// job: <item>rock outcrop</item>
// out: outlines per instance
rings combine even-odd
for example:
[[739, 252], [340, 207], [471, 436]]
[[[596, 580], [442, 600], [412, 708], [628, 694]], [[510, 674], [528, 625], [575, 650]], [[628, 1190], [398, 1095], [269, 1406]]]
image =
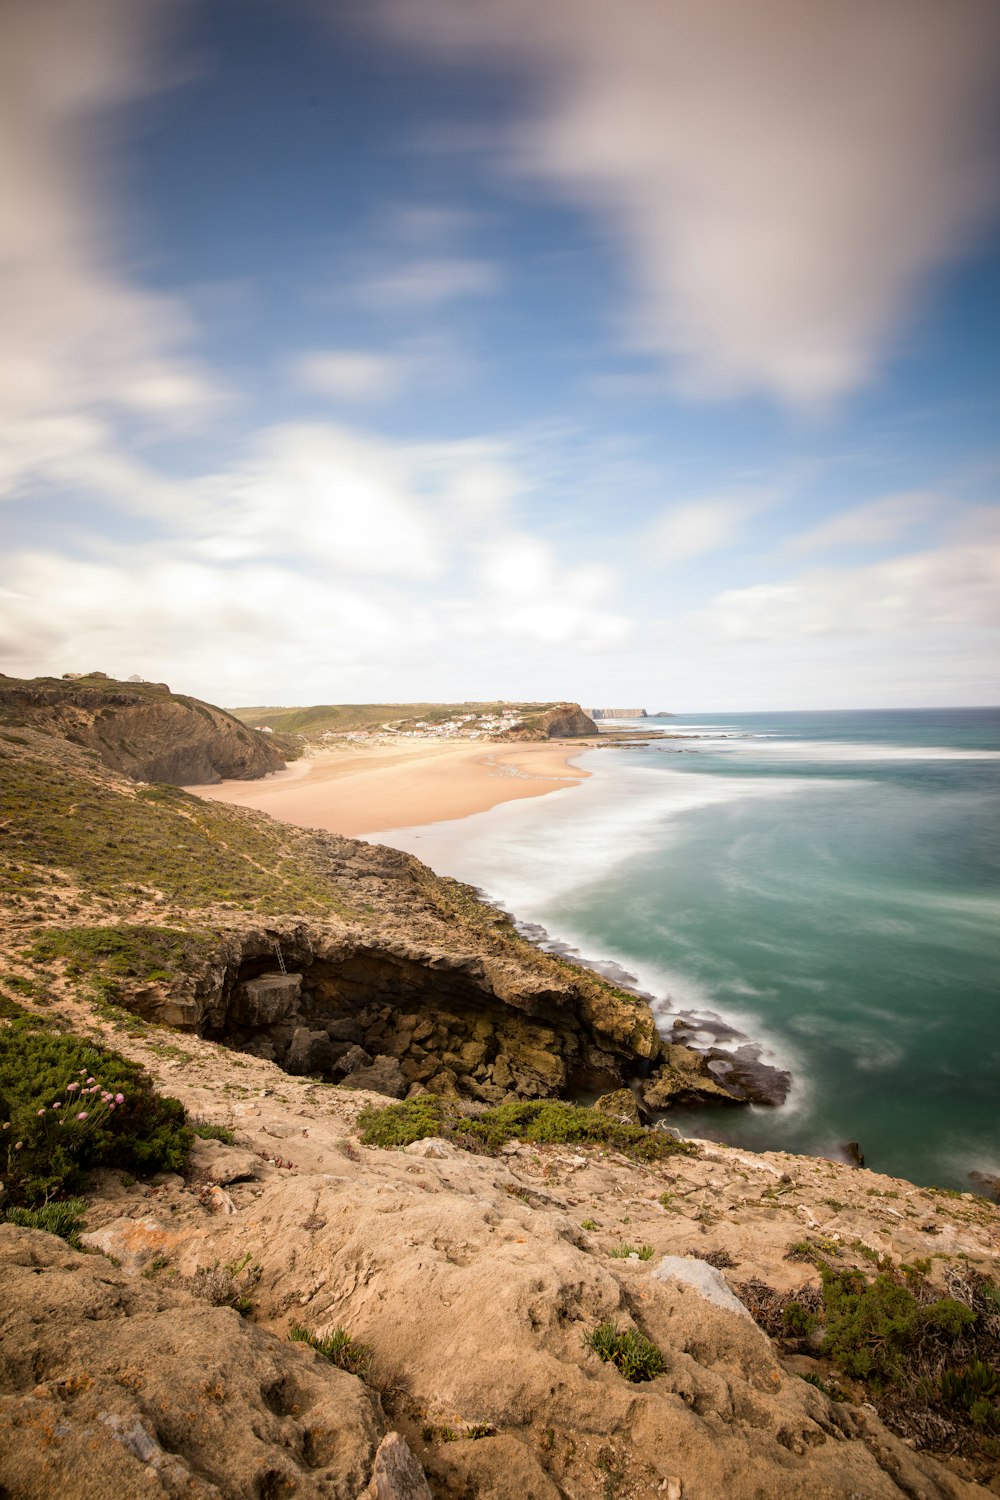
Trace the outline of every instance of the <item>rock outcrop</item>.
[[495, 736], [498, 740], [535, 741], [548, 739], [575, 738], [595, 735], [599, 733], [597, 726], [578, 704], [567, 703], [557, 705], [539, 714], [528, 714], [520, 727]]
[[363, 1493], [405, 1500], [407, 1491], [384, 1487], [386, 1473], [407, 1476], [412, 1497], [428, 1496], [422, 1470], [398, 1434], [390, 1434], [376, 1394], [302, 1344], [290, 1343], [245, 1321], [231, 1307], [213, 1306], [114, 1268], [104, 1256], [79, 1254], [52, 1235], [0, 1224], [0, 1493], [22, 1500], [50, 1500], [58, 1494], [81, 1500], [124, 1500], [139, 1495], [189, 1500], [246, 1500], [246, 1496], [355, 1497]]
[[[1000, 1211], [980, 1200], [960, 1200], [837, 1163], [701, 1144], [697, 1154], [642, 1167], [605, 1148], [511, 1143], [495, 1158], [432, 1137], [397, 1152], [362, 1145], [356, 1115], [378, 1099], [348, 1087], [324, 1088], [191, 1036], [182, 1059], [160, 1056], [160, 1039], [113, 1035], [117, 1046], [147, 1061], [194, 1115], [227, 1125], [256, 1166], [253, 1178], [206, 1190], [204, 1152], [187, 1177], [126, 1186], [111, 1172], [95, 1183], [86, 1241], [121, 1261], [120, 1269], [27, 1231], [0, 1230], [0, 1325], [6, 1362], [0, 1369], [0, 1449], [23, 1491], [0, 1466], [0, 1484], [30, 1500], [45, 1493], [28, 1460], [51, 1462], [48, 1493], [95, 1499], [130, 1491], [139, 1463], [156, 1470], [141, 1492], [170, 1494], [167, 1464], [184, 1463], [191, 1495], [207, 1480], [224, 1495], [262, 1494], [246, 1479], [250, 1462], [306, 1496], [322, 1493], [355, 1500], [384, 1472], [419, 1490], [421, 1466], [433, 1496], [511, 1500], [597, 1500], [611, 1492], [641, 1500], [771, 1500], [987, 1500], [967, 1462], [947, 1467], [884, 1426], [860, 1390], [848, 1399], [829, 1398], [830, 1363], [784, 1352], [748, 1314], [748, 1283], [807, 1298], [818, 1270], [788, 1254], [804, 1236], [822, 1237], [838, 1266], [868, 1265], [875, 1251], [897, 1265], [935, 1254], [935, 1268], [997, 1268]], [[299, 1347], [278, 1342], [297, 1323], [322, 1336], [340, 1327], [372, 1348], [380, 1398]], [[605, 1321], [639, 1331], [662, 1351], [664, 1373], [635, 1385], [586, 1348], [584, 1337]], [[258, 1268], [249, 1323], [225, 1309], [193, 1304], [184, 1289], [246, 1259]], [[650, 1259], [622, 1257], [622, 1240], [650, 1247]], [[123, 1432], [150, 1458], [130, 1457]], [[40, 1431], [55, 1431], [57, 1441], [37, 1446]], [[415, 1463], [385, 1435], [395, 1430]], [[74, 1462], [74, 1484], [57, 1484]]]
[[121, 683], [94, 675], [69, 681], [46, 678], [28, 680], [0, 677], [0, 716], [6, 724], [23, 725], [62, 737], [96, 752], [103, 765], [136, 779], [180, 785], [211, 784], [224, 779], [253, 779], [282, 768], [284, 760], [273, 742], [217, 707], [183, 695], [172, 694], [164, 684]]

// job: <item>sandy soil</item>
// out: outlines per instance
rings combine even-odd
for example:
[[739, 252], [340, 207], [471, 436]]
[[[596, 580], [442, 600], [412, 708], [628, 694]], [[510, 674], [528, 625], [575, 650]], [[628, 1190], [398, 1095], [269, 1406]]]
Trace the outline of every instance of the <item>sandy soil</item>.
[[229, 781], [186, 789], [204, 797], [264, 811], [282, 821], [352, 836], [466, 817], [508, 800], [541, 795], [577, 784], [589, 774], [570, 762], [589, 745], [585, 740], [519, 744], [445, 743], [429, 740], [415, 740], [394, 744], [358, 745], [355, 741], [311, 755], [262, 780]]

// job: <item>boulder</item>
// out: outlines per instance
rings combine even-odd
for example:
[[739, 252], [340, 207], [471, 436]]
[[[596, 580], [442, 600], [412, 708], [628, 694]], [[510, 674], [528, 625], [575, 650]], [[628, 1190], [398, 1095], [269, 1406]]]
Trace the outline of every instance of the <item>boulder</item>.
[[355, 1070], [349, 1075], [348, 1086], [354, 1089], [364, 1089], [401, 1099], [405, 1096], [409, 1087], [409, 1082], [403, 1075], [398, 1060], [390, 1056], [379, 1055], [370, 1066]]
[[302, 1076], [325, 1075], [330, 1071], [334, 1060], [333, 1046], [326, 1031], [315, 1031], [303, 1026], [295, 1028], [284, 1063], [285, 1070], [292, 1074]]
[[230, 1019], [240, 1025], [256, 1028], [272, 1026], [290, 1015], [298, 1006], [302, 982], [302, 974], [264, 974], [255, 979], [245, 981], [235, 987], [230, 1001], [229, 1010]]
[[377, 1450], [371, 1480], [359, 1500], [433, 1500], [422, 1468], [399, 1433], [391, 1432], [383, 1438]]
[[594, 1103], [593, 1108], [605, 1115], [623, 1123], [637, 1125], [642, 1124], [638, 1105], [634, 1095], [630, 1089], [623, 1088], [599, 1097]]

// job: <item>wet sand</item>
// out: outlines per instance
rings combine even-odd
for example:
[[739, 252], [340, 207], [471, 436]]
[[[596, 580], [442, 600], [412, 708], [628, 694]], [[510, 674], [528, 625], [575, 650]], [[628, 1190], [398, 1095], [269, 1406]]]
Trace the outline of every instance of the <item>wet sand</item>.
[[203, 797], [263, 811], [282, 821], [351, 836], [467, 817], [509, 800], [537, 796], [576, 785], [589, 774], [569, 762], [590, 746], [588, 741], [554, 741], [518, 744], [415, 740], [392, 744], [348, 742], [312, 754], [265, 778], [185, 788]]

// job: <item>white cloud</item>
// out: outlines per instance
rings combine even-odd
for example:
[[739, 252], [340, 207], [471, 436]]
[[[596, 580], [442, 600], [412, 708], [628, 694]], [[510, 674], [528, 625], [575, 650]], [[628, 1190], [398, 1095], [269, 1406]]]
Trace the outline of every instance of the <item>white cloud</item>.
[[437, 307], [450, 301], [493, 294], [499, 287], [502, 279], [500, 269], [495, 263], [482, 259], [455, 257], [429, 257], [403, 263], [367, 277], [360, 290], [368, 303], [378, 307], [425, 309]]
[[645, 541], [648, 553], [654, 560], [669, 566], [733, 545], [739, 540], [748, 521], [773, 500], [770, 496], [733, 496], [699, 500], [672, 507], [661, 515], [647, 531]]
[[909, 0], [702, 0], [699, 4], [646, 0], [550, 0], [542, 7], [525, 0], [382, 0], [397, 30], [418, 46], [491, 60], [511, 55], [527, 65], [537, 85], [537, 108], [518, 127], [511, 158], [521, 169], [546, 176], [599, 214], [626, 251], [639, 295], [630, 334], [635, 345], [669, 356], [683, 385], [705, 395], [761, 391], [805, 405], [837, 398], [867, 380], [903, 325], [927, 276], [965, 251], [996, 198], [996, 166], [988, 128], [1000, 72], [1000, 11], [992, 0], [960, 0], [915, 5]]
[[902, 556], [860, 568], [814, 569], [787, 583], [761, 584], [722, 593], [713, 600], [702, 618], [706, 626], [730, 640], [794, 639], [804, 636], [835, 636], [876, 635], [892, 632], [1000, 628], [1000, 545], [985, 546], [958, 545]]
[[308, 391], [337, 399], [360, 402], [382, 400], [398, 392], [408, 373], [408, 363], [403, 357], [358, 350], [329, 350], [304, 353], [293, 360], [292, 373], [300, 387]]
[[888, 495], [842, 511], [808, 530], [788, 539], [785, 550], [794, 554], [834, 550], [840, 548], [868, 547], [892, 540], [910, 530], [931, 520], [942, 513], [943, 507], [940, 497], [925, 491], [914, 491]]
[[188, 313], [176, 300], [138, 290], [117, 262], [115, 214], [105, 178], [114, 142], [113, 111], [151, 85], [159, 35], [175, 9], [165, 0], [46, 0], [8, 0], [0, 10], [0, 197], [5, 205], [0, 230], [0, 424], [16, 441], [32, 447], [36, 421], [71, 420], [96, 409], [123, 412], [158, 422], [198, 416], [217, 403], [221, 393], [184, 352], [194, 333]]
[[616, 581], [611, 570], [598, 566], [569, 568], [560, 563], [547, 546], [537, 538], [518, 533], [501, 535], [490, 541], [477, 571], [482, 587], [481, 596], [490, 628], [506, 635], [547, 646], [565, 644], [586, 652], [619, 649], [631, 634], [632, 622], [627, 617], [601, 606]]
[[217, 558], [296, 556], [304, 560], [317, 559], [350, 573], [425, 578], [441, 567], [443, 541], [434, 515], [419, 494], [419, 475], [404, 451], [344, 429], [323, 425], [291, 424], [270, 429], [257, 439], [255, 451], [234, 470], [200, 482], [202, 552]]

